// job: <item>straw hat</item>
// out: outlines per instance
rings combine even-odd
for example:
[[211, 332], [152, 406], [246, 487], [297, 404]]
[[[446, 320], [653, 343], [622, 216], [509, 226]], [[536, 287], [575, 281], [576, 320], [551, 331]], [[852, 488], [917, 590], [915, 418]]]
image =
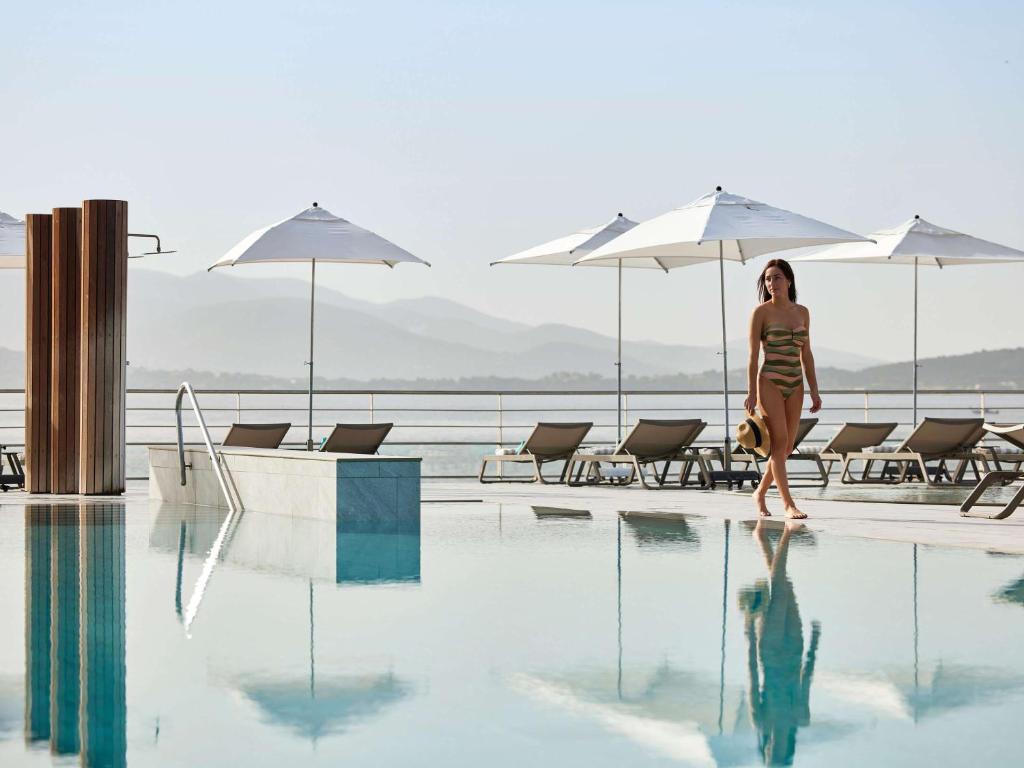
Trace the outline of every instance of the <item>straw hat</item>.
[[755, 452], [763, 457], [767, 457], [771, 450], [771, 441], [769, 431], [761, 415], [755, 412], [747, 414], [745, 420], [739, 423], [736, 430], [736, 440], [742, 447]]

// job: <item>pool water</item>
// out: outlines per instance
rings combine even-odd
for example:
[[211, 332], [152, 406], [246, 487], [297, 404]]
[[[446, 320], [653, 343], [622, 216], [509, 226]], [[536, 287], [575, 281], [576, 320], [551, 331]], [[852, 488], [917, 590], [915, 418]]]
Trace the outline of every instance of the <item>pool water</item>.
[[127, 504], [0, 506], [0, 765], [178, 766], [217, 765], [497, 766], [798, 765], [809, 766], [1024, 765], [1024, 557], [839, 538], [791, 528], [691, 516], [673, 520], [601, 512], [477, 504], [425, 504], [420, 531], [338, 533], [333, 524], [251, 512], [229, 521], [222, 512], [131, 500]]

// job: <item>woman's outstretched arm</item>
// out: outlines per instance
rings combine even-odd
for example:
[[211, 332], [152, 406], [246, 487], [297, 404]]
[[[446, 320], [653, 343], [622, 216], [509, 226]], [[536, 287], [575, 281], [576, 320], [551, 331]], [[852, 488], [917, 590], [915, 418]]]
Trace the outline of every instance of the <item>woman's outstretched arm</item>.
[[760, 347], [761, 325], [761, 314], [756, 307], [751, 315], [748, 334], [749, 338], [749, 346], [747, 380], [748, 395], [744, 402], [745, 411], [750, 414], [756, 410], [758, 392], [757, 387], [758, 365]]
[[810, 312], [805, 307], [805, 326], [807, 333], [806, 340], [801, 352], [801, 357], [803, 368], [808, 385], [812, 405], [809, 412], [814, 413], [819, 412], [822, 406], [819, 392], [814, 359], [811, 345], [810, 324]]

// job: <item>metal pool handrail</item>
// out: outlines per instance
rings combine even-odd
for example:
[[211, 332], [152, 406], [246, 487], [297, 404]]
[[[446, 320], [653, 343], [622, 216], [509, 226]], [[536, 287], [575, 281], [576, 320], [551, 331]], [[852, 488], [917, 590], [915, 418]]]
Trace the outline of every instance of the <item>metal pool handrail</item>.
[[184, 487], [187, 483], [181, 408], [184, 394], [188, 394], [195, 415], [206, 447], [211, 459], [212, 465], [229, 509], [229, 519], [236, 511], [235, 506], [225, 480], [220, 463], [220, 457], [213, 445], [201, 410], [199, 406], [193, 389], [189, 382], [183, 382], [179, 387], [176, 395], [175, 410], [177, 433], [177, 443], [180, 471], [181, 483]]
[[186, 466], [185, 462], [181, 412], [183, 396], [188, 395], [208, 452], [210, 456], [213, 468], [227, 503], [229, 511], [206, 558], [182, 618], [186, 636], [190, 636], [189, 631], [198, 611], [214, 568], [225, 542], [227, 533], [235, 517], [237, 511], [227, 487], [220, 463], [220, 457], [213, 445], [202, 413], [190, 383], [184, 381], [178, 388], [175, 405], [177, 433], [177, 442], [182, 485], [186, 485]]

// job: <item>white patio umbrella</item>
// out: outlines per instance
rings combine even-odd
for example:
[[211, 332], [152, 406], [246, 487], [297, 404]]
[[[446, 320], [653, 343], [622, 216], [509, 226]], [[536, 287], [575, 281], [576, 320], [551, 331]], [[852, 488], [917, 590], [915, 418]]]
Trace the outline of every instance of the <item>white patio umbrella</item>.
[[725, 447], [724, 460], [727, 480], [732, 478], [729, 467], [731, 453], [729, 415], [727, 346], [724, 282], [724, 260], [744, 262], [767, 253], [814, 245], [865, 241], [863, 237], [804, 216], [725, 192], [718, 186], [715, 192], [705, 195], [686, 205], [644, 222], [579, 260], [577, 264], [621, 260], [639, 260], [664, 269], [669, 269], [718, 260], [720, 267], [720, 289], [721, 295]]
[[913, 423], [917, 423], [918, 368], [917, 360], [918, 324], [918, 265], [942, 267], [956, 265], [1007, 263], [1024, 260], [1024, 252], [937, 226], [916, 216], [893, 228], [880, 230], [871, 234], [872, 242], [843, 244], [814, 249], [805, 255], [795, 257], [792, 261], [858, 262], [908, 265], [914, 266], [913, 359]]
[[[627, 218], [621, 213], [605, 224], [580, 230], [564, 237], [558, 238], [491, 263], [491, 267], [501, 264], [522, 264], [572, 266], [576, 261], [636, 226], [637, 223]], [[598, 266], [614, 266], [618, 268], [618, 309], [617, 344], [617, 439], [621, 440], [622, 422], [622, 259], [614, 262], [598, 262]], [[646, 264], [636, 264], [645, 267], [651, 266]]]
[[0, 269], [9, 268], [24, 268], [26, 248], [25, 241], [25, 223], [0, 210]]
[[311, 263], [310, 309], [308, 416], [307, 450], [312, 450], [314, 345], [315, 271], [317, 262], [384, 265], [392, 268], [399, 263], [430, 264], [376, 234], [334, 215], [314, 202], [311, 207], [292, 217], [255, 231], [241, 241], [208, 269], [254, 263], [300, 262]]

